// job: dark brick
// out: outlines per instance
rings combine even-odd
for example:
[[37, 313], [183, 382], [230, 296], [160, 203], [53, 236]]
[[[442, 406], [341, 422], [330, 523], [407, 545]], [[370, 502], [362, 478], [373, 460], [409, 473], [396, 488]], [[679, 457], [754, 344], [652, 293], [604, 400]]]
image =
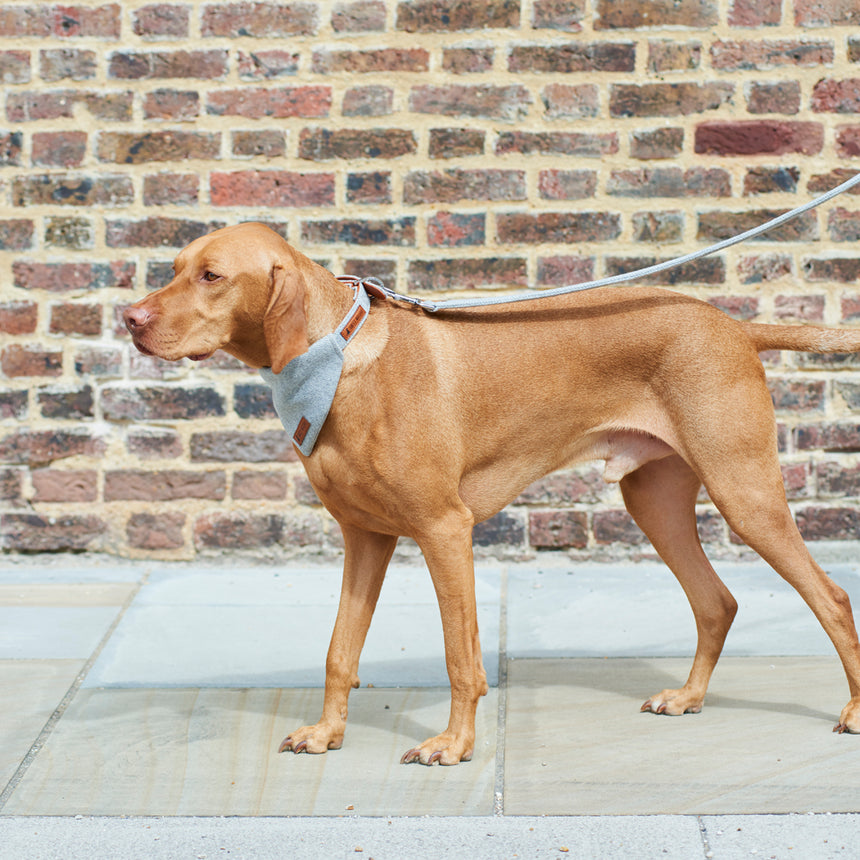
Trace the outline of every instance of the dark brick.
[[19, 132], [12, 132], [8, 133], [0, 133], [0, 166], [21, 166], [21, 160], [23, 141], [23, 135]]
[[43, 376], [53, 377], [62, 375], [62, 352], [47, 350], [31, 344], [12, 344], [2, 349], [0, 353], [0, 368], [5, 376], [10, 377]]
[[411, 32], [444, 32], [496, 28], [518, 28], [520, 21], [520, 3], [516, 0], [483, 0], [479, 3], [467, 2], [460, 0], [403, 0], [397, 4], [396, 15], [396, 29]]
[[176, 431], [168, 430], [143, 429], [141, 430], [130, 430], [126, 439], [126, 446], [129, 453], [144, 460], [155, 459], [174, 459], [181, 456], [183, 450], [181, 438]]
[[738, 265], [738, 275], [742, 284], [755, 284], [777, 280], [791, 274], [793, 270], [792, 256], [783, 254], [756, 254], [742, 257]]
[[500, 257], [496, 258], [434, 260], [425, 261], [417, 260], [410, 261], [408, 265], [407, 282], [409, 289], [422, 290], [476, 289], [498, 287], [521, 287], [527, 285], [527, 269], [526, 260], [519, 258]]
[[[807, 190], [816, 193], [822, 193], [830, 190], [843, 183], [855, 175], [855, 171], [849, 168], [834, 168], [826, 173], [820, 174], [813, 174], [809, 179], [807, 185]], [[860, 196], [860, 189], [855, 186], [846, 192], [851, 195], [855, 195]]]
[[88, 347], [80, 350], [75, 353], [74, 361], [75, 373], [79, 376], [112, 377], [118, 377], [122, 375], [122, 352], [118, 348], [108, 347]]
[[144, 94], [143, 101], [144, 119], [180, 121], [193, 121], [200, 115], [200, 94], [195, 91], [183, 91], [168, 89], [158, 89]]
[[81, 456], [93, 457], [102, 455], [106, 446], [102, 440], [93, 436], [89, 430], [76, 430], [38, 431], [21, 430], [8, 435], [0, 439], [0, 461], [15, 464], [26, 464], [32, 467], [49, 463], [63, 458]]
[[255, 119], [267, 117], [278, 118], [298, 117], [303, 118], [318, 118], [327, 117], [330, 113], [332, 96], [331, 88], [327, 86], [299, 86], [274, 89], [252, 88], [212, 91], [207, 98], [207, 112], [212, 115], [225, 116], [239, 116]]
[[674, 167], [663, 168], [643, 168], [631, 170], [613, 170], [610, 174], [606, 190], [610, 195], [628, 197], [726, 197], [731, 195], [731, 179], [727, 171], [715, 168], [693, 168], [686, 170]]
[[317, 161], [336, 159], [394, 158], [413, 153], [417, 150], [417, 139], [414, 131], [409, 129], [320, 129], [306, 128], [301, 131], [299, 141], [299, 158]]
[[272, 158], [283, 157], [286, 152], [286, 136], [284, 131], [273, 129], [245, 131], [236, 131], [231, 133], [231, 150], [233, 155], [239, 157], [257, 157]]
[[[853, 382], [837, 382], [835, 384], [835, 391], [845, 402], [848, 407], [853, 411], [860, 409], [860, 385]], [[850, 440], [848, 444], [850, 447]]]
[[542, 97], [545, 107], [545, 115], [551, 119], [572, 119], [594, 117], [598, 115], [599, 109], [599, 88], [593, 84], [570, 85], [564, 84], [549, 84], [542, 92]]
[[782, 0], [732, 0], [728, 19], [730, 26], [737, 27], [758, 28], [764, 26], [772, 26], [779, 25], [782, 21]]
[[746, 88], [747, 111], [751, 114], [776, 113], [780, 114], [793, 115], [798, 113], [800, 109], [801, 97], [800, 84], [796, 81], [787, 81], [774, 83], [750, 82]]
[[462, 213], [439, 212], [428, 219], [427, 234], [428, 246], [433, 247], [454, 247], [480, 245], [485, 243], [485, 217], [483, 213], [472, 214]]
[[160, 173], [152, 175], [145, 176], [143, 182], [143, 201], [145, 206], [161, 206], [168, 205], [191, 206], [197, 205], [199, 193], [199, 176], [195, 174], [184, 174]]
[[390, 87], [378, 85], [371, 85], [351, 88], [344, 95], [342, 106], [342, 114], [346, 117], [365, 116], [383, 116], [392, 113], [394, 91]]
[[146, 550], [165, 550], [178, 549], [184, 547], [183, 529], [187, 518], [183, 513], [174, 512], [161, 514], [141, 513], [132, 514], [128, 521], [126, 528], [126, 536], [130, 547]]
[[75, 107], [82, 106], [96, 119], [111, 121], [130, 121], [132, 118], [133, 92], [93, 92], [74, 90], [53, 90], [51, 91], [30, 91], [10, 92], [7, 98], [6, 107], [7, 118], [12, 122], [21, 122], [42, 120], [75, 119]]
[[464, 48], [447, 48], [443, 50], [442, 68], [446, 71], [456, 74], [467, 74], [482, 73], [492, 71], [495, 52], [492, 47], [483, 47], [472, 46]]
[[23, 474], [22, 470], [5, 468], [0, 468], [0, 501], [9, 502], [15, 505], [20, 505], [23, 501], [22, 496], [23, 482], [22, 480]]
[[223, 471], [201, 472], [182, 470], [111, 470], [105, 472], [104, 497], [105, 501], [139, 500], [152, 501], [165, 501], [190, 498], [220, 500], [226, 498], [226, 476]]
[[18, 177], [12, 180], [12, 199], [13, 205], [22, 207], [44, 205], [59, 206], [120, 207], [129, 205], [134, 200], [134, 191], [131, 178], [127, 176], [102, 175], [94, 177], [60, 174], [41, 175]]
[[716, 0], [651, 0], [647, 2], [618, 3], [617, 0], [597, 0], [596, 8], [597, 16], [594, 22], [595, 29], [629, 29], [643, 27], [686, 27], [702, 29], [715, 25], [719, 19]]
[[527, 88], [520, 85], [498, 86], [486, 84], [469, 86], [465, 85], [453, 85], [445, 86], [423, 85], [414, 87], [411, 91], [409, 99], [409, 110], [421, 114], [433, 114], [457, 117], [467, 117], [509, 121], [523, 120], [527, 115], [532, 99]]
[[855, 497], [860, 496], [860, 466], [849, 467], [837, 462], [825, 462], [816, 464], [816, 474], [818, 495], [825, 498], [830, 497]]
[[794, 167], [755, 167], [747, 170], [744, 179], [743, 192], [744, 196], [775, 193], [797, 193], [800, 174], [799, 169]]
[[331, 74], [340, 72], [359, 73], [379, 72], [402, 73], [410, 73], [425, 72], [429, 70], [429, 52], [423, 48], [384, 48], [375, 50], [316, 50], [312, 56], [312, 71], [317, 74]]
[[22, 420], [26, 419], [28, 412], [28, 391], [26, 390], [9, 391], [11, 390], [0, 391], [0, 419], [11, 419]]
[[[716, 285], [724, 283], [726, 279], [725, 261], [718, 257], [708, 257], [674, 267], [661, 273], [637, 279], [637, 283], [663, 285], [669, 286], [681, 284], [697, 284]], [[654, 265], [665, 260], [649, 257], [607, 257], [605, 263], [606, 275], [613, 275], [630, 272]]]
[[45, 224], [45, 245], [51, 247], [59, 247], [77, 250], [92, 249], [95, 245], [95, 226], [89, 218], [76, 216], [64, 216], [60, 217], [47, 217]]
[[59, 334], [89, 336], [99, 336], [102, 331], [102, 305], [81, 304], [68, 302], [66, 303], [52, 305], [50, 309], [49, 331], [53, 334]]
[[486, 134], [483, 130], [463, 128], [430, 129], [429, 156], [433, 158], [453, 158], [465, 156], [482, 155], [484, 151], [484, 143]]
[[598, 544], [609, 544], [619, 542], [634, 546], [648, 544], [648, 539], [635, 523], [629, 513], [624, 510], [596, 511], [593, 517], [593, 530], [595, 539]]
[[849, 62], [857, 63], [860, 62], [860, 38], [856, 37], [849, 37], [848, 42], [848, 58]]
[[101, 392], [101, 406], [105, 419], [111, 421], [155, 420], [182, 420], [225, 415], [224, 399], [216, 390], [208, 386], [178, 387], [171, 386], [131, 387], [124, 386], [120, 388], [104, 388]]
[[251, 549], [276, 546], [284, 539], [285, 530], [283, 517], [274, 515], [255, 515], [242, 512], [214, 514], [198, 518], [194, 525], [194, 542], [197, 549]]
[[805, 67], [832, 64], [834, 60], [834, 47], [831, 41], [810, 42], [795, 40], [761, 40], [759, 41], [718, 41], [712, 44], [710, 51], [712, 68], [726, 71], [765, 70], [787, 66]]
[[380, 32], [386, 29], [386, 4], [381, 0], [355, 0], [355, 2], [345, 2], [336, 4], [332, 12], [331, 19], [332, 27], [335, 33], [352, 32]]
[[266, 383], [241, 383], [234, 386], [234, 410], [239, 417], [246, 419], [272, 418], [276, 416], [272, 400], [271, 389]]
[[601, 241], [610, 241], [619, 237], [621, 230], [621, 220], [618, 214], [599, 212], [587, 212], [567, 213], [543, 212], [538, 214], [528, 213], [500, 213], [497, 217], [497, 232], [499, 241], [507, 243], [571, 243]]
[[391, 173], [386, 171], [376, 171], [367, 173], [348, 173], [346, 186], [347, 192], [347, 201], [351, 203], [368, 204], [388, 204], [392, 202], [392, 192]]
[[795, 518], [803, 539], [808, 541], [821, 540], [856, 540], [860, 530], [860, 511], [854, 508], [836, 508], [810, 507], [796, 512]]
[[742, 296], [717, 296], [708, 299], [708, 303], [719, 309], [734, 319], [741, 320], [752, 320], [759, 315], [759, 301], [756, 297]]
[[524, 200], [526, 196], [526, 180], [524, 171], [516, 170], [469, 170], [453, 169], [442, 171], [412, 171], [405, 177], [403, 194], [404, 202], [411, 205], [426, 203], [450, 203], [462, 200]]
[[183, 38], [189, 35], [190, 6], [176, 5], [169, 3], [154, 3], [133, 11], [133, 33], [146, 39]]
[[594, 468], [587, 468], [583, 470], [563, 471], [553, 473], [535, 482], [520, 494], [515, 503], [542, 506], [553, 504], [560, 505], [570, 505], [578, 503], [595, 503], [604, 501], [610, 491], [609, 487], [603, 480], [600, 471]]
[[518, 132], [500, 132], [495, 147], [495, 154], [500, 155], [515, 153], [524, 155], [537, 154], [601, 158], [618, 152], [618, 135], [614, 132], [594, 134], [571, 132]]
[[38, 469], [30, 473], [35, 493], [34, 501], [50, 503], [77, 502], [93, 502], [97, 500], [98, 492], [98, 476], [95, 470], [74, 470]]
[[114, 287], [129, 289], [134, 286], [135, 266], [134, 262], [118, 261], [111, 263], [40, 263], [20, 261], [13, 264], [14, 285], [19, 288], [47, 290], [56, 292], [101, 289]]
[[361, 277], [376, 277], [388, 286], [395, 287], [397, 280], [397, 262], [376, 257], [370, 260], [364, 259], [344, 259], [342, 272], [350, 274], [356, 274]]
[[21, 301], [0, 303], [0, 332], [13, 335], [30, 334], [35, 332], [38, 319], [38, 306], [35, 302]]
[[[784, 210], [774, 210], [767, 209], [735, 212], [729, 211], [705, 212], [699, 214], [697, 238], [706, 241], [716, 241], [733, 236], [764, 223], [782, 214]], [[819, 239], [818, 223], [813, 213], [806, 213], [790, 221], [763, 234], [755, 241], [813, 241]]]
[[597, 172], [592, 170], [563, 170], [552, 169], [539, 171], [538, 188], [541, 199], [558, 200], [584, 199], [594, 196], [597, 188]]
[[247, 499], [282, 500], [286, 498], [287, 486], [286, 476], [279, 472], [239, 471], [233, 475], [232, 499]]
[[510, 547], [523, 547], [526, 531], [522, 516], [515, 513], [504, 510], [489, 519], [478, 524], [473, 528], [472, 539], [474, 545], [485, 547], [499, 545]]
[[25, 50], [20, 51], [10, 50], [0, 51], [0, 80], [7, 84], [20, 84], [27, 83], [31, 80], [30, 59], [30, 52]]
[[588, 525], [587, 514], [579, 511], [563, 510], [529, 512], [529, 544], [537, 548], [553, 549], [572, 548], [586, 548], [588, 541]]
[[855, 242], [860, 241], [860, 212], [848, 210], [841, 206], [828, 212], [828, 232], [831, 240], [835, 242]]
[[[822, 423], [811, 425], [802, 425], [793, 429], [795, 445], [798, 450], [813, 450], [820, 449], [826, 452], [836, 452], [847, 453], [860, 452], [860, 426], [856, 423]], [[846, 389], [840, 389], [840, 393], [845, 397]]]
[[638, 242], [665, 244], [677, 243], [683, 241], [683, 232], [685, 220], [683, 213], [678, 211], [649, 211], [634, 213], [632, 218], [633, 234], [634, 240]]
[[4, 547], [8, 550], [18, 552], [58, 552], [81, 551], [90, 548], [94, 541], [108, 530], [107, 524], [96, 516], [81, 516], [71, 515], [53, 518], [34, 514], [4, 514], [0, 520], [0, 530]]
[[[813, 258], [804, 260], [802, 267], [804, 279], [810, 282], [825, 282], [852, 283], [860, 280], [860, 258], [836, 258]], [[850, 318], [845, 316], [843, 307], [843, 320]]]
[[582, 28], [582, 21], [585, 15], [585, 0], [534, 0], [532, 15], [532, 27], [536, 29], [551, 29], [569, 32], [579, 32]]
[[227, 173], [212, 172], [210, 179], [210, 198], [213, 206], [258, 206], [288, 208], [296, 208], [312, 206], [332, 206], [334, 202], [335, 177], [332, 173], [302, 174], [279, 170], [247, 170]]
[[302, 225], [302, 241], [309, 244], [326, 244], [337, 243], [349, 245], [390, 245], [403, 247], [415, 246], [415, 218], [411, 216], [393, 219], [365, 220], [350, 219], [311, 221], [305, 221]]
[[700, 84], [689, 82], [683, 83], [658, 83], [637, 85], [631, 84], [611, 84], [610, 89], [610, 116], [615, 117], [666, 117], [685, 116], [702, 113], [709, 110], [716, 110], [731, 99], [735, 90], [734, 84], [722, 82]]
[[172, 131], [142, 133], [102, 132], [98, 137], [97, 156], [100, 161], [128, 164], [137, 164], [156, 161], [183, 161], [191, 159], [218, 159], [220, 150], [220, 133]]
[[206, 222], [158, 217], [151, 217], [139, 221], [119, 220], [108, 220], [106, 226], [106, 243], [108, 247], [122, 248], [137, 247], [170, 247], [181, 248], [197, 238], [224, 226], [224, 222]]
[[238, 54], [238, 69], [240, 79], [252, 81], [261, 80], [269, 80], [296, 75], [299, 69], [299, 54], [288, 50], [273, 49], [247, 53], [241, 50]]
[[34, 223], [29, 219], [5, 219], [0, 221], [0, 251], [20, 251], [29, 249], [33, 247]]
[[145, 80], [175, 78], [199, 78], [209, 80], [223, 78], [228, 72], [228, 54], [226, 50], [187, 50], [142, 52], [126, 51], [116, 52], [109, 57], [108, 76], [113, 79], [128, 80]]
[[571, 256], [551, 256], [538, 258], [538, 266], [537, 283], [542, 286], [561, 286], [588, 281], [594, 278], [594, 258]]
[[257, 433], [245, 431], [213, 431], [192, 433], [190, 444], [190, 454], [192, 462], [252, 462], [256, 463], [297, 461], [298, 457], [287, 434], [282, 430], [272, 430]]
[[776, 410], [780, 412], [822, 412], [825, 404], [826, 383], [822, 381], [809, 382], [795, 379], [777, 379], [768, 379], [768, 387]]
[[67, 49], [46, 49], [39, 52], [40, 68], [40, 76], [43, 81], [51, 83], [63, 80], [72, 80], [79, 81], [90, 80], [96, 77], [98, 68], [98, 58], [96, 52], [91, 50]]
[[202, 8], [201, 33], [203, 37], [252, 37], [267, 38], [314, 35], [319, 27], [318, 4], [307, 2], [278, 3], [256, 2], [213, 3]]
[[700, 42], [648, 41], [648, 71], [654, 73], [662, 73], [672, 71], [692, 71], [701, 68], [701, 58], [702, 46]]
[[598, 71], [605, 72], [633, 72], [635, 67], [635, 45], [631, 43], [617, 43], [601, 42], [589, 44], [576, 42], [563, 45], [533, 45], [513, 46], [508, 56], [508, 70], [512, 72], [564, 73]]

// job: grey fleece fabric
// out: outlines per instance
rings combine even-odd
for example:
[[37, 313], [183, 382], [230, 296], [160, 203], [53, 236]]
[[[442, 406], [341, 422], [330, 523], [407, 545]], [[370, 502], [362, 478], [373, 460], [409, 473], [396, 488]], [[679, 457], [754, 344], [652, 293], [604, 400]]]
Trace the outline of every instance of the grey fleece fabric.
[[360, 282], [356, 287], [356, 301], [335, 331], [311, 345], [308, 351], [292, 359], [278, 375], [269, 368], [261, 368], [259, 373], [272, 389], [274, 407], [285, 429], [298, 449], [307, 457], [312, 453], [319, 434], [330, 410], [341, 374], [344, 358], [344, 349], [361, 328], [370, 310], [370, 299]]

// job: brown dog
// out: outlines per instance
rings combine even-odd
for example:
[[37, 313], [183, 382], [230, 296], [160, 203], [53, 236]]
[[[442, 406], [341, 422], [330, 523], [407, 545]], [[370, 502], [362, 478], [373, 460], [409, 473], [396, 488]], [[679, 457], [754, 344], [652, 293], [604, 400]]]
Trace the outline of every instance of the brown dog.
[[[585, 460], [604, 459], [606, 481], [620, 482], [626, 507], [683, 586], [695, 616], [699, 640], [690, 675], [681, 689], [660, 691], [642, 709], [671, 715], [698, 711], [738, 605], [705, 558], [696, 530], [695, 503], [702, 483], [732, 529], [802, 595], [832, 640], [846, 672], [851, 698], [834, 730], [860, 733], [860, 650], [848, 598], [811, 559], [788, 508], [779, 465], [773, 408], [758, 351], [780, 349], [827, 352], [860, 350], [860, 332], [740, 323], [704, 302], [661, 289], [632, 287], [592, 290], [523, 306], [430, 313], [377, 300], [348, 350], [333, 404], [312, 455], [301, 458], [313, 487], [343, 530], [345, 555], [342, 595], [326, 664], [325, 700], [320, 722], [291, 732], [280, 749], [319, 753], [342, 746], [350, 688], [358, 686], [359, 657], [389, 560], [400, 535], [413, 537], [425, 556], [440, 604], [452, 705], [447, 729], [404, 754], [403, 762], [454, 764], [473, 755], [475, 707], [487, 688], [478, 636], [471, 535], [473, 526], [498, 512], [532, 482], [558, 468]], [[242, 223], [191, 242], [176, 258], [174, 280], [126, 310], [124, 319], [139, 351], [171, 360], [204, 358], [221, 348], [252, 367], [271, 367], [275, 373], [340, 324], [354, 300], [351, 290], [263, 225]]]

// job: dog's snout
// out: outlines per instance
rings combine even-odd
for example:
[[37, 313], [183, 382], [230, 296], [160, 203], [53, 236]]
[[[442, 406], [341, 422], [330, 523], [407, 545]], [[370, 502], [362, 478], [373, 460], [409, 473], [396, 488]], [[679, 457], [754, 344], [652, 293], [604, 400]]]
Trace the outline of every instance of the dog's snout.
[[142, 307], [132, 306], [125, 309], [123, 317], [127, 330], [133, 334], [139, 331], [145, 327], [151, 318], [151, 313]]

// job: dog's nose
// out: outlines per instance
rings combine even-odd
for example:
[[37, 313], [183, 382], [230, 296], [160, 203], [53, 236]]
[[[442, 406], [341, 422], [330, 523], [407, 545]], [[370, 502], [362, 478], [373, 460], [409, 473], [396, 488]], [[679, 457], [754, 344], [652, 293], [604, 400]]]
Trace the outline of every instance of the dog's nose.
[[152, 315], [145, 309], [140, 307], [132, 306], [125, 309], [123, 313], [123, 320], [129, 332], [133, 334], [139, 331], [146, 326]]

